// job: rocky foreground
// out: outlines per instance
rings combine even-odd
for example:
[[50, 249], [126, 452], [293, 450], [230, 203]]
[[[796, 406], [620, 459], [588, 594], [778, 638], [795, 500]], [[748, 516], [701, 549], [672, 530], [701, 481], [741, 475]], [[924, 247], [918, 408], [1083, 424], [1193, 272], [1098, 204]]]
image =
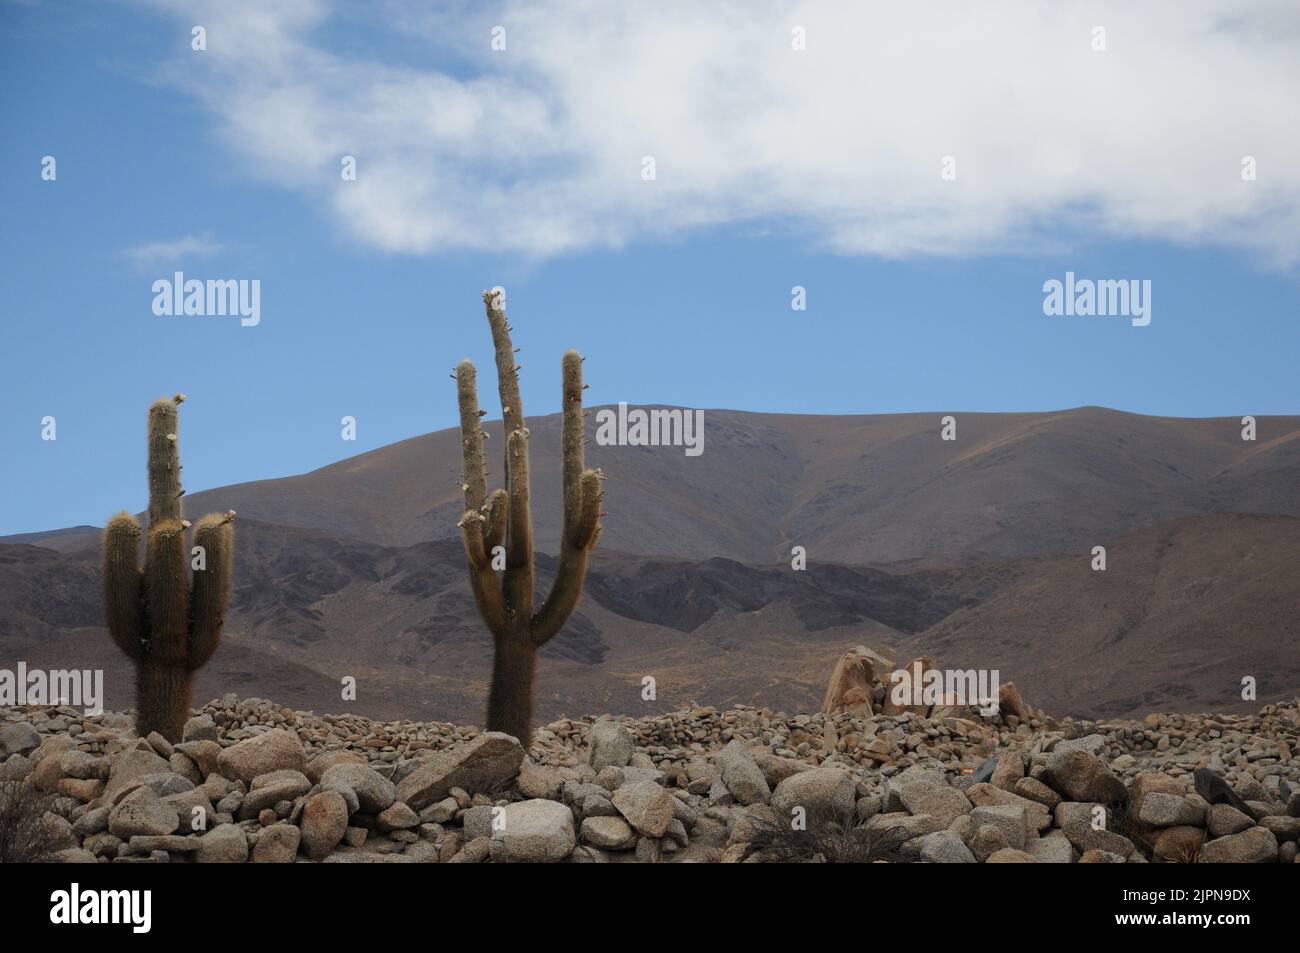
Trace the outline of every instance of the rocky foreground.
[[127, 713], [86, 716], [71, 708], [9, 708], [0, 713], [0, 778], [9, 803], [0, 820], [12, 830], [19, 790], [36, 809], [45, 858], [68, 862], [609, 862], [751, 862], [783, 860], [992, 863], [1187, 862], [1296, 862], [1300, 835], [1300, 701], [1263, 707], [1257, 715], [1152, 715], [1141, 721], [1087, 722], [1043, 717], [882, 714], [789, 715], [753, 708], [720, 711], [700, 706], [648, 719], [563, 719], [538, 730], [528, 753], [513, 737], [450, 724], [372, 721], [361, 717], [292, 711], [262, 699], [227, 696], [209, 703], [187, 723], [182, 743], [135, 736]]

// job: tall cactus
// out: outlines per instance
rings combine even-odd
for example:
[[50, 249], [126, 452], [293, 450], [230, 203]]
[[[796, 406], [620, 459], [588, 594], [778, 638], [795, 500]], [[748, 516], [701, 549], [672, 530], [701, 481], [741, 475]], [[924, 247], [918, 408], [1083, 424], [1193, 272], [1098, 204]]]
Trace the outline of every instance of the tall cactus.
[[137, 565], [141, 528], [135, 517], [124, 511], [113, 517], [105, 528], [103, 573], [106, 619], [113, 640], [136, 666], [136, 728], [140, 737], [156, 730], [171, 742], [179, 742], [190, 711], [193, 673], [212, 657], [220, 641], [231, 576], [234, 512], [204, 516], [194, 528], [193, 543], [203, 549], [203, 568], [196, 567], [191, 588], [185, 533], [190, 524], [181, 518], [180, 462], [177, 441], [178, 406], [185, 398], [180, 394], [154, 402], [148, 413], [149, 526], [143, 572]]
[[[506, 487], [488, 495], [483, 443], [487, 436], [481, 429], [474, 364], [466, 358], [456, 369], [464, 464], [463, 485], [466, 509], [460, 524], [477, 609], [494, 638], [494, 661], [487, 716], [487, 729], [509, 733], [528, 746], [531, 738], [532, 689], [536, 651], [559, 631], [579, 602], [589, 554], [600, 532], [603, 475], [598, 470], [584, 469], [582, 358], [574, 349], [564, 353], [562, 363], [564, 519], [559, 564], [550, 593], [537, 612], [533, 608], [534, 577], [532, 527], [529, 503], [528, 440], [509, 325], [497, 292], [482, 293], [494, 345], [504, 430]], [[504, 543], [504, 570], [499, 581], [493, 566], [493, 550]]]

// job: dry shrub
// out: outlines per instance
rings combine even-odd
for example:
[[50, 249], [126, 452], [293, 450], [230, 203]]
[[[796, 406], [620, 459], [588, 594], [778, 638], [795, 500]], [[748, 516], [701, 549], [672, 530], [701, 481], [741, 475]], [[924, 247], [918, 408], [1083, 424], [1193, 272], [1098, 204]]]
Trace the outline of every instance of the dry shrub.
[[901, 859], [898, 850], [908, 833], [900, 826], [872, 829], [858, 823], [854, 811], [828, 817], [809, 814], [806, 830], [794, 830], [788, 821], [770, 821], [755, 819], [756, 832], [752, 841], [753, 847], [762, 853], [765, 861], [781, 863], [869, 863], [881, 860], [896, 862]]
[[56, 797], [38, 791], [26, 780], [0, 780], [0, 863], [35, 863], [47, 861], [54, 852], [65, 846], [55, 828], [47, 822], [46, 814], [67, 818]]

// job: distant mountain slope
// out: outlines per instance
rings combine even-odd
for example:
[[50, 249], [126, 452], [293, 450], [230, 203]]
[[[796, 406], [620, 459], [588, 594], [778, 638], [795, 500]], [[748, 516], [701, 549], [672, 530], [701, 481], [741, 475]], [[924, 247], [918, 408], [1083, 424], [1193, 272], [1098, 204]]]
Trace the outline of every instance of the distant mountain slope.
[[[687, 702], [763, 704], [794, 711], [816, 708], [834, 659], [852, 643], [897, 646], [901, 655], [929, 653], [947, 666], [1000, 668], [1003, 679], [1015, 679], [1032, 701], [1058, 713], [1111, 714], [1227, 706], [1243, 673], [1259, 678], [1261, 701], [1293, 692], [1300, 679], [1296, 651], [1300, 558], [1295, 518], [1223, 516], [1177, 521], [1107, 542], [1111, 567], [1102, 575], [1088, 570], [1088, 551], [975, 563], [966, 568], [896, 572], [810, 561], [805, 573], [780, 565], [751, 566], [721, 557], [696, 561], [596, 550], [582, 607], [543, 653], [538, 675], [539, 717], [607, 711], [641, 713], [669, 710]], [[224, 647], [198, 678], [199, 701], [230, 690], [326, 711], [354, 710], [371, 716], [476, 721], [481, 718], [491, 647], [470, 596], [460, 544], [449, 539], [388, 547], [312, 530], [241, 520], [237, 531], [235, 581]], [[24, 544], [0, 546], [0, 653], [5, 665], [105, 668], [111, 708], [131, 705], [131, 670], [102, 629], [96, 546], [64, 553]], [[341, 702], [340, 678], [357, 678], [357, 701]], [[548, 586], [555, 560], [539, 558], [539, 590]], [[655, 678], [656, 700], [641, 697], [645, 677]]]
[[1188, 704], [1215, 707], [1240, 703], [1243, 677], [1255, 679], [1260, 699], [1294, 695], [1300, 687], [1300, 519], [1225, 514], [1160, 524], [1107, 544], [1107, 570], [1094, 573], [1087, 550], [1070, 555], [1024, 558], [998, 564], [998, 590], [906, 641], [905, 652], [934, 654], [946, 667], [993, 667], [1014, 678], [1036, 704], [1048, 710], [1113, 715], [1164, 709], [1185, 711]]
[[[953, 565], [978, 559], [1067, 551], [1166, 520], [1222, 512], [1300, 515], [1300, 417], [1260, 417], [1256, 443], [1240, 440], [1240, 418], [1154, 418], [1091, 407], [1043, 414], [956, 414], [957, 441], [940, 440], [940, 413], [866, 416], [775, 415], [706, 410], [704, 454], [687, 458], [681, 447], [588, 446], [588, 461], [608, 473], [604, 548], [631, 554], [702, 560], [717, 556], [752, 564], [785, 565], [796, 543], [820, 563]], [[188, 495], [187, 514], [234, 508], [242, 517], [390, 546], [454, 538], [461, 511], [459, 434], [447, 429], [372, 451], [300, 476], [239, 484]], [[555, 552], [560, 523], [559, 418], [530, 418], [534, 515], [539, 549]], [[85, 545], [97, 535], [91, 528], [5, 538], [67, 551]], [[488, 425], [490, 482], [500, 485], [500, 421]]]
[[[608, 473], [604, 547], [621, 552], [701, 560], [717, 556], [754, 564], [786, 564], [792, 544], [804, 545], [814, 560], [846, 564], [885, 564], [903, 561], [955, 562], [1070, 550], [1165, 520], [1224, 511], [1300, 515], [1300, 417], [1261, 417], [1258, 442], [1242, 442], [1240, 420], [1150, 418], [1095, 407], [1040, 414], [957, 414], [957, 441], [939, 438], [941, 413], [870, 416], [805, 416], [706, 411], [704, 454], [687, 458], [681, 447], [587, 447], [589, 462]], [[315, 529], [389, 546], [452, 538], [461, 512], [459, 435], [446, 429], [368, 453], [301, 476], [243, 484], [194, 494], [186, 503], [189, 514], [231, 508], [256, 520]], [[553, 416], [530, 419], [534, 510], [540, 548], [554, 552], [559, 532], [559, 419]], [[490, 481], [500, 484], [500, 423], [488, 426]]]

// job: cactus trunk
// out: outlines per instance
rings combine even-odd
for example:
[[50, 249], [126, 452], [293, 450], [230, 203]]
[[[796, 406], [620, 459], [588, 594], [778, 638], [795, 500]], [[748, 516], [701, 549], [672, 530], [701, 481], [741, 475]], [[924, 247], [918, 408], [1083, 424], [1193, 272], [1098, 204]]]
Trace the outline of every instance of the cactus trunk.
[[504, 732], [520, 739], [526, 744], [531, 734], [532, 686], [535, 672], [536, 650], [527, 631], [515, 636], [498, 639], [495, 645], [492, 678], [489, 695], [487, 724], [489, 730]]
[[175, 742], [181, 740], [185, 722], [189, 717], [192, 692], [192, 673], [182, 664], [169, 663], [148, 656], [136, 665], [136, 732], [143, 737], [155, 730], [168, 740]]
[[[579, 603], [589, 552], [600, 533], [603, 474], [584, 468], [581, 356], [573, 350], [562, 357], [564, 525], [558, 570], [549, 595], [538, 610], [533, 609], [534, 569], [530, 503], [528, 439], [508, 321], [496, 294], [484, 291], [486, 313], [493, 340], [505, 436], [505, 487], [487, 495], [486, 469], [474, 364], [465, 359], [456, 369], [464, 468], [465, 512], [460, 524], [476, 606], [494, 639], [495, 651], [487, 719], [487, 729], [512, 734], [527, 747], [531, 739], [532, 690], [537, 650], [557, 633]], [[494, 568], [494, 549], [502, 546], [503, 570]]]
[[138, 565], [141, 528], [133, 516], [123, 511], [105, 527], [103, 573], [106, 621], [113, 641], [136, 665], [136, 730], [142, 737], [155, 730], [172, 742], [180, 742], [190, 712], [193, 673], [210, 659], [219, 644], [230, 583], [233, 544], [232, 513], [205, 516], [194, 530], [194, 544], [202, 550], [202, 562], [190, 577], [191, 553], [185, 542], [188, 524], [181, 519], [180, 467], [177, 434], [177, 407], [183, 398], [179, 393], [175, 398], [159, 400], [151, 406], [148, 418], [149, 527], [143, 572]]

